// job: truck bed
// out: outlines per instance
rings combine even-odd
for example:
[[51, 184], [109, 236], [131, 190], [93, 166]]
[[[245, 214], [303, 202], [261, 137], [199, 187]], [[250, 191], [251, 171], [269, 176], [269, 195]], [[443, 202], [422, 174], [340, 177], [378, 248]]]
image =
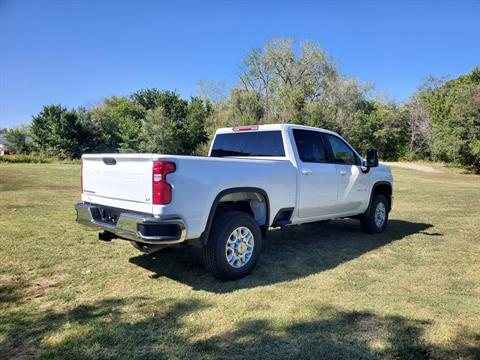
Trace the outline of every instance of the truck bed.
[[[89, 154], [82, 157], [82, 201], [90, 203], [113, 207], [152, 215], [156, 217], [169, 218], [184, 217], [188, 219], [187, 229], [189, 238], [199, 237], [206, 224], [207, 217], [216, 196], [224, 189], [239, 188], [262, 188], [269, 194], [272, 217], [280, 208], [295, 207], [296, 191], [296, 172], [292, 163], [285, 158], [252, 159], [203, 157], [154, 154]], [[167, 175], [168, 182], [172, 187], [172, 202], [166, 205], [154, 205], [152, 201], [152, 169], [154, 161], [164, 161], [175, 162], [176, 171]]]

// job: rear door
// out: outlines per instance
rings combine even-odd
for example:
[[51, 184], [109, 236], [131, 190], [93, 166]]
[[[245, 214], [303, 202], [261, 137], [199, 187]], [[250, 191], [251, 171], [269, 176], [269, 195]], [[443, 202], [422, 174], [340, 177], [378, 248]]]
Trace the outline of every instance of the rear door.
[[337, 194], [337, 172], [336, 165], [328, 162], [327, 152], [322, 139], [321, 133], [316, 131], [300, 129], [292, 129], [293, 135], [298, 153], [299, 163], [298, 188], [298, 209], [300, 218], [309, 218], [325, 216], [336, 212]]

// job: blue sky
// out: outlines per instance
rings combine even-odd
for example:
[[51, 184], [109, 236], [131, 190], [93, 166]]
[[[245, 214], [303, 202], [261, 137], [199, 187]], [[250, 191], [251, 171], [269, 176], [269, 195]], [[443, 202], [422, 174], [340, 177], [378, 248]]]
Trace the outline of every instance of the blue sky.
[[325, 49], [335, 60], [344, 74], [375, 83], [375, 89], [401, 101], [407, 98], [428, 75], [455, 76], [469, 71], [475, 65], [480, 65], [480, 1], [202, 1], [44, 1], [0, 0], [0, 128], [30, 122], [32, 114], [38, 113], [45, 104], [60, 103], [68, 107], [93, 104], [110, 95], [124, 95], [145, 87], [174, 90], [187, 97], [195, 93], [198, 80], [224, 82], [227, 87], [237, 83], [241, 60], [252, 47], [260, 47], [272, 37], [292, 37], [299, 40], [311, 39]]

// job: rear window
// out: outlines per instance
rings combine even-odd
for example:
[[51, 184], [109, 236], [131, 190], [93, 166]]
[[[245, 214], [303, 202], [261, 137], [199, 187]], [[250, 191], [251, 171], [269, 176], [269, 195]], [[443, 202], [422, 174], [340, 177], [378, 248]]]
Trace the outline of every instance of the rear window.
[[261, 157], [281, 157], [285, 155], [281, 131], [263, 131], [259, 132], [243, 132], [222, 134], [218, 134], [215, 138], [211, 154], [212, 157], [242, 156]]
[[325, 149], [323, 145], [321, 134], [320, 132], [307, 130], [293, 129], [293, 133], [295, 140], [300, 159], [303, 162], [324, 163], [327, 162], [327, 158]]

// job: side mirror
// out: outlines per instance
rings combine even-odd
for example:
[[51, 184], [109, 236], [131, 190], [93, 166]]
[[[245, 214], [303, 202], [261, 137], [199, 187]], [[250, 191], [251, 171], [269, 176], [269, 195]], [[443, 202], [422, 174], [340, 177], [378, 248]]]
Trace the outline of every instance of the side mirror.
[[378, 159], [377, 150], [372, 148], [367, 150], [366, 163], [366, 167], [370, 168], [371, 167], [377, 167], [378, 165]]

